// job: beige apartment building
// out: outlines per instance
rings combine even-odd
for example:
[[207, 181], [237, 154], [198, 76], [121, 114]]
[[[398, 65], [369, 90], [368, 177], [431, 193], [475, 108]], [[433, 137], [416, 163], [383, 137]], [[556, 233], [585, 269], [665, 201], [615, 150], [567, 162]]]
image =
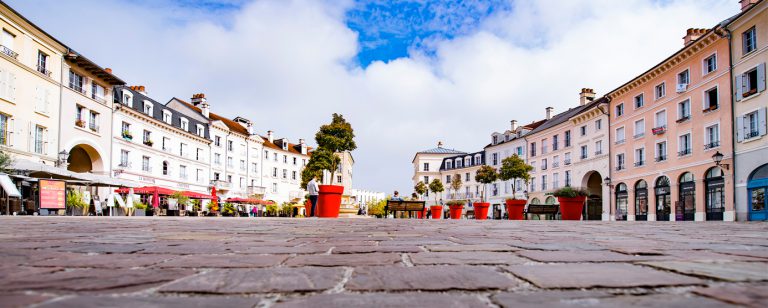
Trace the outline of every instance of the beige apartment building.
[[[437, 147], [430, 149], [417, 152], [412, 160], [414, 171], [412, 178], [412, 180], [414, 187], [419, 182], [423, 182], [428, 186], [433, 179], [440, 179], [442, 182], [440, 169], [444, 158], [462, 154], [466, 154], [466, 152], [459, 151], [452, 149], [444, 148], [442, 142], [438, 142]], [[434, 199], [429, 190], [423, 197], [429, 201]], [[408, 192], [402, 192], [400, 196], [407, 196]], [[448, 183], [443, 183], [445, 187]], [[440, 196], [438, 196], [439, 201]]]

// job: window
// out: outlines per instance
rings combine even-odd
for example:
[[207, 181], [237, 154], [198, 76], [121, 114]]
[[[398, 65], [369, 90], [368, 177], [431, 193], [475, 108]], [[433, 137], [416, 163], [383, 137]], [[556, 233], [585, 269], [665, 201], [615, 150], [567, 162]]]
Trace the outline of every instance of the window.
[[144, 101], [143, 106], [143, 110], [145, 114], [152, 116], [153, 114], [153, 104], [147, 101]]
[[219, 136], [214, 136], [214, 145], [218, 147], [222, 146], [221, 145], [221, 137]]
[[[50, 107], [52, 93], [51, 90], [43, 87], [35, 87], [35, 111], [46, 114], [49, 113], [49, 105]], [[15, 90], [14, 81], [7, 80], [12, 78], [9, 76], [3, 76], [3, 80], [2, 82], [3, 86], [1, 90], [5, 90], [5, 86], [8, 86], [8, 92]]]
[[89, 127], [91, 131], [97, 132], [99, 131], [99, 127], [98, 123], [99, 115], [97, 112], [91, 111], [89, 113]]
[[[622, 102], [621, 104], [619, 104], [615, 107], [616, 117], [619, 117], [623, 115], [624, 113], [624, 106]], [[586, 134], [585, 130], [582, 135]]]
[[201, 161], [203, 158], [203, 149], [199, 148], [197, 148], [196, 153], [196, 160]]
[[709, 149], [717, 147], [720, 145], [719, 134], [719, 126], [720, 125], [716, 124], [705, 128], [705, 149]]
[[536, 191], [536, 187], [535, 182], [536, 184], [536, 179], [535, 177], [531, 177], [530, 184], [530, 191], [532, 192]]
[[166, 137], [163, 137], [162, 140], [162, 149], [169, 152], [171, 151], [170, 144], [170, 138]]
[[657, 100], [664, 97], [666, 92], [665, 83], [661, 83], [655, 87], [655, 99], [657, 99]]
[[597, 119], [595, 122], [595, 130], [600, 130], [602, 126], [602, 121], [601, 119]]
[[180, 143], [180, 148], [179, 155], [183, 157], [188, 157], [187, 149], [187, 144], [183, 143]]
[[635, 162], [634, 164], [636, 167], [643, 166], [645, 161], [645, 155], [644, 148], [637, 148], [639, 149], [635, 149]]
[[82, 75], [78, 74], [71, 70], [69, 72], [69, 87], [74, 90], [81, 93], [84, 93], [83, 85], [84, 81], [84, 77]]
[[214, 164], [219, 165], [221, 165], [221, 154], [217, 153], [215, 153], [214, 156]]
[[240, 170], [242, 171], [246, 171], [246, 164], [245, 160], [240, 160]]
[[641, 119], [634, 122], [634, 138], [639, 138], [644, 136], [645, 127], [644, 120], [645, 119]]
[[119, 167], [123, 167], [127, 168], [129, 165], [129, 151], [125, 150], [121, 150], [120, 163]]
[[428, 185], [429, 183], [429, 176], [424, 176], [423, 181], [424, 183]]
[[183, 118], [181, 118], [180, 121], [180, 128], [186, 131], [190, 130], [189, 129], [189, 123], [187, 119]]
[[541, 164], [541, 170], [547, 170], [548, 166], [546, 157], [545, 159], [542, 159]]
[[446, 182], [444, 183], [451, 183], [451, 175], [446, 175]]
[[658, 112], [655, 115], [655, 127], [659, 128], [661, 127], [666, 128], [667, 124], [666, 110], [663, 110]]
[[103, 102], [105, 101], [105, 88], [97, 83], [93, 82], [92, 84], [91, 93], [91, 98], [98, 101]]
[[2, 35], [2, 42], [0, 42], [3, 46], [1, 47], [5, 47], [0, 49], [3, 53], [15, 59], [18, 55], [17, 53], [13, 51], [14, 45], [15, 35], [4, 29], [3, 28]]
[[278, 169], [277, 167], [273, 167], [273, 173], [272, 175], [275, 179], [278, 175]]
[[297, 173], [296, 171], [292, 171], [292, 180], [296, 180], [297, 178]]
[[471, 181], [470, 174], [471, 173], [465, 173], [465, 182], [469, 182]]
[[738, 101], [745, 97], [748, 97], [757, 93], [765, 90], [765, 63], [761, 63], [761, 64], [739, 76], [736, 77], [736, 88], [737, 92], [736, 99]]
[[571, 171], [569, 170], [567, 171], [565, 171], [565, 181], [564, 185], [567, 186], [571, 186]]
[[553, 189], [558, 189], [559, 187], [559, 175], [558, 173], [554, 173], [552, 176], [553, 180]]
[[762, 108], [744, 115], [743, 117], [737, 117], [737, 127], [738, 141], [746, 140], [760, 136], [761, 136], [766, 134], [766, 108]]
[[534, 142], [533, 141], [530, 145], [530, 151], [529, 151], [531, 155], [531, 157], [535, 157], [536, 155], [536, 143]]
[[452, 169], [452, 160], [446, 160], [445, 163], [445, 169]]
[[553, 167], [559, 167], [559, 155], [555, 155], [553, 158]]
[[[564, 146], [566, 147], [570, 147], [571, 145], [571, 131], [569, 130], [564, 133]], [[518, 156], [520, 156], [523, 154], [518, 152]]]
[[690, 133], [689, 133], [679, 136], [678, 148], [679, 150], [678, 156], [684, 156], [690, 154], [691, 154], [691, 137]]
[[292, 158], [292, 163], [293, 165], [297, 165], [297, 158], [295, 157]]
[[636, 109], [644, 106], [644, 95], [642, 94], [640, 94], [634, 97], [634, 105]]
[[[429, 171], [429, 163], [423, 163], [423, 171]], [[429, 183], [424, 182], [427, 184]]]
[[228, 141], [227, 144], [227, 150], [229, 151], [233, 151], [233, 141]]
[[676, 91], [677, 93], [681, 93], [687, 90], [687, 87], [690, 82], [689, 70], [686, 69], [686, 70], [682, 72], [677, 75], [677, 87]]
[[704, 110], [705, 112], [714, 110], [718, 108], [719, 107], [719, 103], [718, 88], [716, 87], [709, 90], [705, 91], [704, 104]]
[[197, 124], [196, 127], [196, 131], [198, 136], [203, 137], [204, 137], [205, 133], [205, 131], [203, 125], [199, 124]]
[[343, 179], [342, 176], [343, 175], [337, 175], [337, 183], [341, 184]]
[[678, 103], [678, 118], [677, 123], [682, 122], [686, 120], [690, 119], [691, 114], [690, 111], [690, 100], [686, 99], [685, 101]]
[[541, 144], [541, 154], [546, 154], [548, 152], [547, 139], [542, 139]]
[[150, 158], [147, 156], [142, 156], [142, 171], [146, 172], [150, 172]]
[[287, 169], [282, 169], [282, 177], [283, 179], [287, 179]]
[[203, 170], [201, 169], [197, 169], [196, 172], [196, 181], [199, 182], [203, 182]]
[[[522, 146], [518, 146], [516, 149], [516, 152], [518, 156], [522, 157], [523, 153], [523, 148]], [[481, 164], [481, 161], [479, 156], [476, 156], [476, 163], [477, 165]]]
[[278, 189], [277, 188], [277, 183], [272, 183], [272, 191], [273, 193], [277, 193]]
[[277, 162], [278, 160], [278, 153], [273, 153], [273, 161]]
[[714, 54], [713, 55], [704, 59], [703, 67], [704, 73], [705, 75], [714, 71], [717, 70], [717, 56], [718, 55]]
[[746, 31], [742, 33], [743, 54], [745, 55], [755, 50], [757, 45], [756, 42], [757, 37], [756, 36], [756, 30], [754, 26], [753, 27]]
[[287, 163], [286, 164], [288, 163], [287, 156], [288, 155], [283, 155], [283, 163]]
[[221, 177], [220, 178], [220, 173], [216, 172], [215, 172], [213, 176], [213, 178], [215, 181], [219, 181]]
[[455, 161], [455, 167], [457, 168], [461, 168], [462, 166], [462, 160], [459, 158], [458, 157]]
[[143, 143], [146, 145], [151, 146], [152, 141], [151, 140], [151, 132], [147, 130], [144, 130], [143, 133]]
[[0, 113], [0, 144], [5, 145], [10, 145], [9, 134], [9, 124], [10, 116], [6, 115], [7, 114]]
[[256, 163], [252, 163], [252, 169], [251, 169], [254, 173], [258, 172], [258, 164]]
[[552, 150], [554, 151], [558, 150], [559, 142], [558, 142], [559, 137], [560, 136], [556, 135], [552, 137]]
[[132, 107], [132, 95], [126, 92], [123, 92], [122, 103], [123, 105], [127, 106]]
[[616, 129], [616, 136], [615, 134], [616, 140], [616, 144], [621, 144], [625, 142], [625, 128], [623, 127], [621, 127]]
[[580, 127], [580, 136], [585, 136], [587, 132], [587, 126], [585, 125]]
[[498, 153], [493, 153], [492, 156], [492, 163], [493, 165], [497, 165], [498, 163]]
[[44, 154], [44, 146], [45, 128], [41, 126], [37, 125], [35, 127], [35, 138], [34, 149], [35, 153], [42, 154]]
[[50, 77], [51, 72], [47, 70], [47, 64], [49, 56], [43, 52], [39, 50], [38, 52], [37, 63], [37, 71], [45, 75]]
[[541, 188], [542, 190], [546, 190], [547, 188], [547, 177], [546, 175], [542, 175], [541, 182]]
[[232, 175], [227, 175], [227, 182], [231, 184], [232, 182]]
[[532, 166], [532, 171], [530, 172], [536, 172], [536, 161], [531, 161], [530, 164], [531, 168]]
[[82, 119], [82, 114], [84, 110], [84, 107], [77, 105], [76, 107], [76, 126], [78, 122], [77, 121], [83, 120]]
[[564, 165], [570, 165], [571, 163], [571, 152], [568, 152], [564, 154]]
[[616, 171], [625, 169], [625, 157], [623, 153], [621, 153], [616, 155]]
[[601, 155], [602, 153], [602, 140], [599, 140], [595, 142], [595, 148], [596, 150], [595, 155]]
[[588, 149], [587, 145], [583, 145], [582, 147], [581, 145], [581, 154], [580, 158], [582, 159], [586, 159], [588, 156]]

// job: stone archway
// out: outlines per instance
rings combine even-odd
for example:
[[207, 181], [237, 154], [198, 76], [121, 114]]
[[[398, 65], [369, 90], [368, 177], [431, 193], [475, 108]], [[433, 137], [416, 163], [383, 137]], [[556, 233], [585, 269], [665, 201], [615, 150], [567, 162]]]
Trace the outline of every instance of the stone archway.
[[87, 172], [98, 173], [104, 171], [104, 164], [103, 159], [99, 152], [91, 146], [86, 144], [79, 144], [72, 147], [69, 152], [68, 163], [67, 169], [74, 172], [83, 173]]
[[588, 197], [586, 206], [584, 207], [583, 218], [585, 220], [602, 220], [603, 208], [603, 178], [599, 172], [595, 171], [590, 171], [585, 174], [582, 180], [582, 187], [588, 190]]

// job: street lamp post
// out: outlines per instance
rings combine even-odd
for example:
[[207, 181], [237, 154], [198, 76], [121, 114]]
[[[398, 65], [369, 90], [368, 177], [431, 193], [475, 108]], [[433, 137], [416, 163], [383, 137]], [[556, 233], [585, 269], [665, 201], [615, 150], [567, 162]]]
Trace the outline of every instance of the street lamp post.
[[722, 162], [724, 155], [718, 151], [716, 153], [712, 155], [712, 158], [718, 168], [719, 167], [724, 168], [724, 169], [729, 170], [730, 165], [728, 164], [722, 164]]
[[58, 153], [58, 158], [56, 162], [56, 167], [66, 167], [69, 154], [69, 153], [64, 150], [62, 150], [62, 151]]

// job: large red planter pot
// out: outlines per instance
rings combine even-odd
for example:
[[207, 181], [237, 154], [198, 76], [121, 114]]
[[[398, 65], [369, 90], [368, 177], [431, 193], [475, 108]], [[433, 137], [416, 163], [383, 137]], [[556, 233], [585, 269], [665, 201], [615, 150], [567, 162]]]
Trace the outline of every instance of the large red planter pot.
[[581, 220], [581, 217], [586, 196], [578, 196], [580, 197], [568, 198], [562, 197], [558, 197], [558, 201], [560, 204], [560, 208], [561, 216], [562, 220]]
[[425, 207], [422, 211], [418, 212], [417, 213], [417, 218], [419, 219], [423, 219], [426, 215], [430, 208]]
[[442, 206], [436, 205], [438, 206], [430, 206], [431, 215], [432, 219], [441, 219], [442, 215]]
[[311, 202], [308, 198], [305, 203], [305, 213], [306, 213], [305, 217], [307, 218], [311, 217]]
[[317, 205], [317, 211], [316, 216], [322, 218], [338, 218], [342, 195], [344, 190], [344, 186], [330, 185], [319, 185], [319, 193]]
[[482, 203], [475, 203], [473, 204], [474, 210], [474, 214], [475, 220], [486, 220], [488, 216], [488, 210], [490, 206], [490, 203], [484, 202], [480, 202]]
[[[450, 210], [450, 218], [456, 220], [461, 219], [461, 216], [463, 211], [464, 205], [451, 205], [449, 206]], [[486, 209], [486, 213], [487, 215], [487, 211]]]
[[527, 200], [519, 200], [513, 199], [515, 200], [506, 200], [506, 209], [508, 216], [508, 220], [523, 220], [524, 215], [523, 214]]

